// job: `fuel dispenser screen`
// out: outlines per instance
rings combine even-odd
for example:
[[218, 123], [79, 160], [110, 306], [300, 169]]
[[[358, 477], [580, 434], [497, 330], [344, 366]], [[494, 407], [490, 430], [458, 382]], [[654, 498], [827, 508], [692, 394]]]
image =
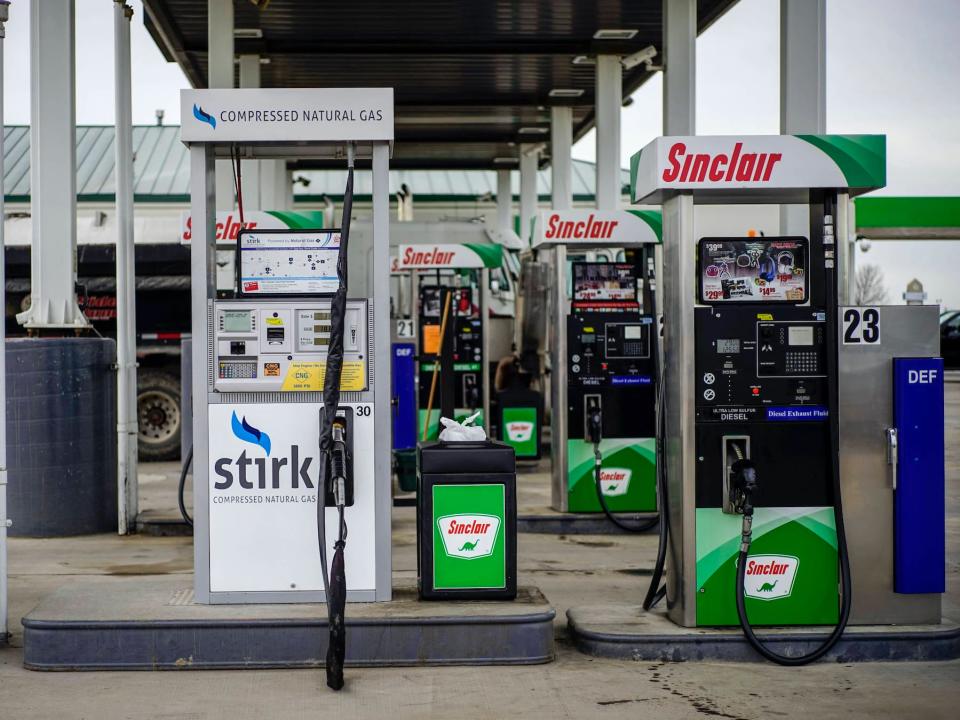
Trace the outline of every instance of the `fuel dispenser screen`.
[[777, 302], [802, 303], [807, 300], [808, 256], [808, 240], [801, 237], [761, 238], [745, 240], [735, 240], [716, 238], [702, 238], [698, 245], [700, 302], [714, 304], [721, 302]]
[[333, 294], [338, 288], [337, 266], [340, 244], [340, 230], [274, 231], [242, 230], [239, 234], [237, 251], [238, 287], [240, 296], [316, 295]]
[[574, 263], [573, 268], [574, 275], [573, 292], [573, 301], [636, 301], [636, 271], [634, 265], [622, 263]]

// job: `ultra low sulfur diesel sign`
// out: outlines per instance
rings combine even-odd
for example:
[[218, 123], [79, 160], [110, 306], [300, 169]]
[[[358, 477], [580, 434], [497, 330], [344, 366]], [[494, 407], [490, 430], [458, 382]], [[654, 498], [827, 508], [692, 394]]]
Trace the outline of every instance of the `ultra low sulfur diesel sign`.
[[327, 89], [229, 89], [181, 90], [181, 141], [186, 142], [279, 142], [392, 141], [394, 136], [393, 88], [333, 88]]
[[785, 191], [804, 191], [810, 188], [848, 188], [853, 195], [884, 186], [886, 166], [885, 155], [886, 137], [881, 135], [773, 135], [769, 136], [685, 136], [657, 138], [631, 158], [631, 197], [633, 202], [660, 202], [672, 192], [687, 190], [714, 192], [721, 196], [724, 190]]

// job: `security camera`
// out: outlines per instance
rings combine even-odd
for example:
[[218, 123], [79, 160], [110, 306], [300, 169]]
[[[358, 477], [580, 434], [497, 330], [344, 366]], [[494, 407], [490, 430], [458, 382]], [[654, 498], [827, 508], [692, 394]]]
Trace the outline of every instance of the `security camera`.
[[621, 63], [624, 68], [629, 70], [641, 64], [647, 64], [648, 70], [652, 69], [652, 62], [657, 54], [657, 49], [652, 45], [650, 45], [630, 55], [626, 56], [621, 59]]
[[872, 244], [869, 240], [861, 237], [858, 241], [858, 246], [861, 251], [865, 253], [871, 250]]

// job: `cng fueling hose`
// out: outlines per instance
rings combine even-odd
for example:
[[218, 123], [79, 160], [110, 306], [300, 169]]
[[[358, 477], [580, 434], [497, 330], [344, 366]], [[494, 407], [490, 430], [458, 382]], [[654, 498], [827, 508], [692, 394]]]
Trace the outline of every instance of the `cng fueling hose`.
[[[343, 426], [337, 421], [344, 342], [344, 331], [347, 297], [347, 260], [354, 185], [354, 147], [348, 145], [348, 171], [343, 203], [340, 244], [337, 264], [338, 286], [331, 302], [330, 332], [323, 392], [323, 411], [321, 418], [319, 446], [320, 450], [320, 477], [317, 489], [317, 522], [319, 550], [330, 633], [326, 659], [327, 686], [339, 691], [344, 686], [343, 669], [345, 657], [345, 624], [344, 620], [346, 596], [345, 561], [344, 554], [347, 532], [345, 517], [346, 490], [345, 485], [347, 470], [343, 437]], [[329, 577], [327, 563], [325, 510], [328, 490], [332, 492], [338, 512], [338, 538], [334, 545], [334, 554]]]
[[[839, 559], [841, 603], [838, 622], [826, 640], [811, 652], [797, 656], [785, 656], [771, 650], [764, 643], [764, 639], [755, 634], [747, 616], [745, 604], [745, 578], [747, 562], [752, 535], [752, 523], [753, 507], [748, 493], [743, 519], [741, 545], [738, 557], [735, 589], [737, 613], [743, 633], [750, 644], [760, 655], [775, 663], [786, 666], [804, 665], [818, 660], [833, 648], [843, 634], [849, 619], [852, 601], [852, 588], [843, 514], [839, 462], [838, 390], [837, 385], [838, 370], [837, 285], [836, 271], [832, 262], [828, 262], [824, 270], [826, 295], [826, 336], [828, 340], [827, 367], [827, 377], [834, 380], [828, 383], [829, 410], [828, 414], [830, 459], [834, 499], [834, 510]], [[824, 215], [833, 215], [829, 201], [824, 203]]]
[[178, 492], [178, 503], [180, 512], [184, 520], [189, 526], [193, 527], [193, 520], [186, 509], [185, 500], [185, 488], [186, 478], [193, 461], [193, 447], [191, 446], [187, 456], [183, 462], [179, 479]]

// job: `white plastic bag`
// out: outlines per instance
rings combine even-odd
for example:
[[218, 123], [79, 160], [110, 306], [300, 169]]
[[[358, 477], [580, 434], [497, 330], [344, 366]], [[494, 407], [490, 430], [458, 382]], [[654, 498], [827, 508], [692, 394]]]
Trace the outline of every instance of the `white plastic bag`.
[[473, 415], [465, 419], [462, 424], [454, 420], [445, 417], [441, 417], [440, 422], [444, 427], [439, 436], [439, 440], [447, 442], [466, 441], [482, 441], [486, 439], [486, 434], [483, 426], [473, 426], [472, 423], [482, 414], [478, 412]]

